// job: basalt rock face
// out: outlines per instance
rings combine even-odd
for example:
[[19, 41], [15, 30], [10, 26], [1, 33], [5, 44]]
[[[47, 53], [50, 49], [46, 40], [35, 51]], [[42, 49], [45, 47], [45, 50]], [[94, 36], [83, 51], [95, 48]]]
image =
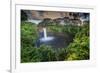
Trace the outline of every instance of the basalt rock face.
[[70, 24], [75, 25], [83, 25], [83, 22], [88, 22], [89, 24], [89, 13], [85, 13], [73, 12], [63, 12], [49, 11], [40, 11], [28, 10], [24, 10], [24, 11], [27, 15], [29, 20], [40, 20], [42, 21], [38, 24], [53, 24], [54, 22], [54, 25], [59, 24], [66, 25]]
[[39, 23], [39, 26], [44, 26], [45, 27], [47, 25], [81, 25], [82, 21], [79, 19], [71, 19], [67, 17], [62, 18], [52, 19], [46, 18]]
[[47, 18], [54, 19], [66, 17], [66, 16], [69, 17], [69, 13], [67, 12], [59, 12], [47, 11], [39, 11], [29, 10], [25, 10], [23, 11], [27, 13], [25, 14], [27, 14], [29, 19], [42, 19], [40, 20]]

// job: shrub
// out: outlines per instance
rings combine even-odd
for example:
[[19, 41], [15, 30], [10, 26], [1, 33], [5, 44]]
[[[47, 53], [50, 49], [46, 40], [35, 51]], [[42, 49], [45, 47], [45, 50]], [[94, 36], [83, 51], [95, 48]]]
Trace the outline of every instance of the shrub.
[[89, 56], [89, 49], [90, 51], [89, 46], [89, 26], [88, 25], [84, 25], [81, 29], [81, 31], [76, 34], [74, 40], [68, 47], [68, 53], [65, 59], [66, 60], [85, 60], [89, 59], [90, 54]]
[[26, 44], [24, 45], [31, 44], [31, 46], [33, 42], [38, 38], [38, 34], [36, 25], [32, 23], [26, 22], [22, 22], [21, 27], [21, 41], [23, 45]]
[[75, 35], [79, 30], [80, 32], [80, 28], [82, 27], [75, 25], [65, 25], [62, 31], [66, 33], [66, 34], [70, 34], [74, 36], [75, 36]]
[[32, 23], [26, 22], [22, 22], [21, 25], [21, 62], [25, 62], [29, 61], [29, 57], [30, 57], [28, 53], [27, 52], [31, 50], [32, 50], [33, 46], [35, 46], [35, 42], [38, 37], [36, 25], [35, 25]]

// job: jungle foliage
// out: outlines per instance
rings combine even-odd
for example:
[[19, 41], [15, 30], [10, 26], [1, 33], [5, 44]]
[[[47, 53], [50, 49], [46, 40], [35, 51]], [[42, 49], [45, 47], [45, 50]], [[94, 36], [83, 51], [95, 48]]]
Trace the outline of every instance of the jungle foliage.
[[71, 42], [70, 43], [66, 48], [59, 48], [58, 50], [52, 49], [52, 47], [45, 45], [41, 45], [40, 47], [36, 47], [35, 44], [35, 43], [38, 38], [38, 36], [37, 25], [33, 23], [27, 22], [21, 22], [21, 61], [22, 63], [33, 62], [39, 62], [54, 61], [62, 61], [67, 60], [65, 61], [72, 60], [88, 60], [90, 55], [89, 40], [90, 40], [89, 37], [89, 24], [85, 24], [82, 26], [66, 25], [62, 27], [54, 25], [55, 26], [48, 26], [49, 29], [53, 31], [51, 32], [64, 32], [66, 34], [71, 34], [73, 37], [73, 41]]

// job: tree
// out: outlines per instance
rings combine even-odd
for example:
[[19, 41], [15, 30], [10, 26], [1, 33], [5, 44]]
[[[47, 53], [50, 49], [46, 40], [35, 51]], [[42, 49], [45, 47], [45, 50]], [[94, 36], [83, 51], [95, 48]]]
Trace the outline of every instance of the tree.
[[23, 21], [27, 20], [28, 16], [27, 15], [24, 11], [25, 10], [21, 10], [21, 21]]

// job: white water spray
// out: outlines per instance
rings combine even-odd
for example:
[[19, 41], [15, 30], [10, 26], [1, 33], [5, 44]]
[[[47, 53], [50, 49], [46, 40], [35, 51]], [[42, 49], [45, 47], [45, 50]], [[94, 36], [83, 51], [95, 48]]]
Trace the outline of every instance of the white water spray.
[[47, 33], [46, 28], [43, 28], [43, 33], [44, 37], [39, 40], [43, 42], [44, 42], [53, 40], [54, 38], [55, 37], [47, 36]]
[[47, 36], [46, 28], [43, 28], [44, 37], [46, 40]]

